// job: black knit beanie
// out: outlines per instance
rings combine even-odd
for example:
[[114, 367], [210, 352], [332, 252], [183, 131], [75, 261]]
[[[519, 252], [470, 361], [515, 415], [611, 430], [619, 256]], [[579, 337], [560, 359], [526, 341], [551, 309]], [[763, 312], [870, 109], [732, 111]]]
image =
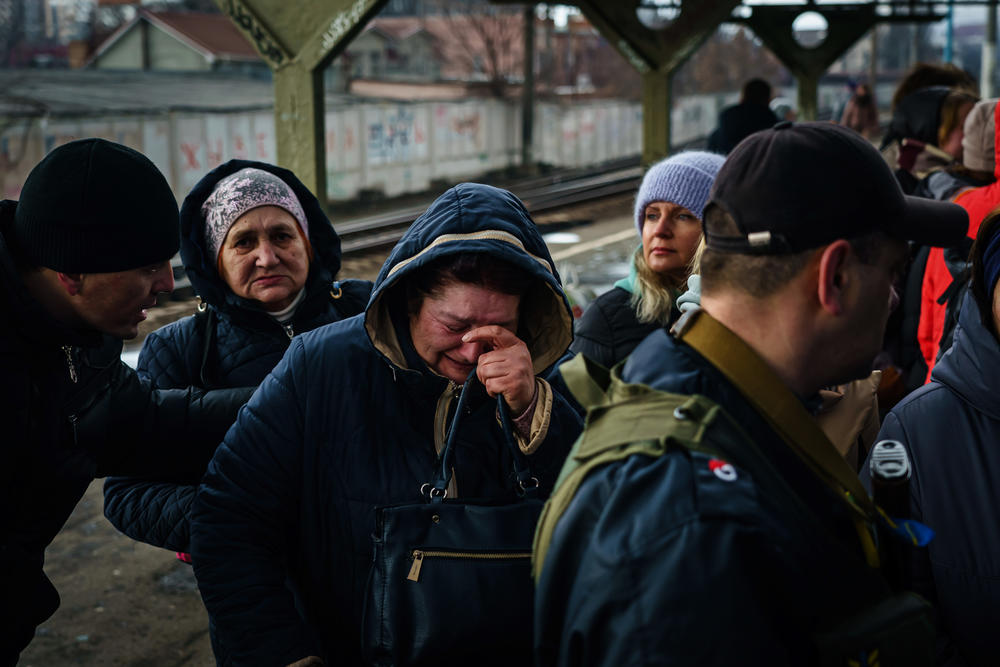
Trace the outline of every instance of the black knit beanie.
[[101, 273], [129, 270], [164, 261], [172, 257], [179, 249], [180, 233], [177, 203], [163, 175], [147, 157], [128, 147], [97, 138], [69, 142], [52, 150], [27, 176], [17, 204], [12, 234], [17, 253], [30, 263], [65, 273]]

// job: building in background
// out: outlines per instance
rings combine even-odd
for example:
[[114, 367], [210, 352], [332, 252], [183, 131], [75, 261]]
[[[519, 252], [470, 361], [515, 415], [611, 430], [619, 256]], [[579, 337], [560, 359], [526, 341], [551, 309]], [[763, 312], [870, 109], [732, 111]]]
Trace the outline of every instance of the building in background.
[[248, 41], [226, 15], [190, 12], [152, 12], [140, 9], [132, 20], [122, 26], [105, 40], [88, 59], [86, 67], [104, 70], [137, 70], [171, 72], [214, 72], [238, 73], [257, 78], [270, 78], [271, 72]]

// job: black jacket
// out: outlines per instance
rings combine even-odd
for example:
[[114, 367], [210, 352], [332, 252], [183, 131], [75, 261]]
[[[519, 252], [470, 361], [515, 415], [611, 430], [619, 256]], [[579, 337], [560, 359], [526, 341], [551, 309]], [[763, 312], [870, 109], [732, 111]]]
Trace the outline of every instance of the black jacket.
[[252, 390], [237, 389], [214, 392], [195, 390], [154, 390], [120, 361], [122, 341], [92, 331], [68, 329], [54, 321], [26, 292], [7, 245], [16, 202], [0, 202], [0, 313], [0, 367], [3, 371], [0, 407], [4, 429], [0, 450], [0, 665], [12, 664], [34, 634], [34, 628], [56, 610], [60, 599], [42, 570], [44, 552], [93, 478], [113, 473], [138, 474], [189, 475], [202, 468]]
[[[974, 298], [965, 296], [951, 348], [932, 369], [931, 382], [904, 399], [887, 415], [877, 438], [899, 440], [908, 450], [913, 468], [910, 490], [912, 516], [937, 531], [927, 551], [918, 555], [914, 569], [915, 589], [935, 605], [943, 633], [939, 641], [939, 663], [951, 665], [995, 665], [998, 659], [994, 633], [1000, 612], [1000, 498], [997, 491], [1000, 467], [1000, 344], [983, 325]], [[862, 481], [870, 486], [868, 464], [862, 468]]]
[[[621, 373], [625, 381], [672, 393], [706, 396], [720, 405], [733, 421], [721, 420], [719, 430], [710, 435], [709, 444], [725, 453], [734, 470], [731, 476], [715, 474], [718, 459], [678, 447], [656, 458], [636, 455], [600, 467], [586, 476], [555, 529], [536, 588], [535, 624], [536, 664], [549, 666], [688, 665], [820, 665], [812, 634], [835, 618], [887, 590], [879, 574], [866, 565], [846, 507], [791, 451], [736, 388], [699, 354], [661, 329], [648, 336], [630, 355]], [[815, 520], [806, 523], [794, 511], [774, 473], [787, 485]], [[751, 439], [767, 462], [763, 467], [745, 442]], [[768, 474], [766, 485], [749, 471], [752, 465]]]
[[572, 352], [584, 355], [609, 369], [623, 359], [648, 335], [660, 326], [655, 323], [640, 323], [630, 302], [631, 294], [623, 288], [616, 286], [598, 297], [594, 302], [589, 305], [577, 323], [574, 340], [570, 348]]
[[[208, 309], [161, 328], [147, 337], [139, 356], [137, 373], [158, 388], [257, 386], [274, 367], [288, 348], [292, 336], [361, 313], [370, 295], [371, 282], [354, 280], [333, 283], [341, 263], [340, 241], [317, 199], [290, 171], [266, 163], [232, 160], [213, 170], [199, 182], [185, 200], [181, 213], [182, 257], [188, 277]], [[258, 306], [235, 295], [218, 274], [214, 260], [204, 246], [204, 218], [201, 207], [220, 179], [247, 167], [266, 170], [282, 178], [296, 194], [306, 214], [314, 257], [304, 289], [306, 293], [291, 321], [282, 326]], [[203, 469], [186, 479], [109, 478], [105, 484], [105, 515], [120, 531], [137, 540], [176, 551], [189, 551], [189, 512]]]
[[[444, 419], [457, 390], [455, 384], [429, 370], [413, 349], [396, 287], [422, 265], [454, 252], [480, 252], [498, 256], [537, 278], [538, 287], [523, 298], [520, 334], [530, 350], [537, 375], [560, 357], [572, 339], [572, 318], [547, 249], [525, 209], [512, 195], [483, 185], [462, 184], [439, 198], [410, 228], [381, 269], [366, 313], [296, 337], [284, 358], [264, 382], [214, 456], [193, 506], [192, 556], [199, 587], [223, 644], [232, 648], [236, 665], [285, 665], [313, 654], [337, 665], [362, 665], [360, 639], [366, 582], [373, 555], [372, 540], [376, 506], [420, 502], [420, 489], [436, 468], [436, 443], [443, 441]], [[455, 475], [460, 498], [512, 498], [511, 469], [492, 401], [483, 392], [472, 403], [457, 440]], [[576, 413], [556, 394], [544, 410], [540, 393], [533, 436], [541, 446], [530, 457], [532, 470], [547, 493], [580, 426]], [[298, 595], [293, 597], [285, 583], [288, 571]], [[393, 315], [404, 317], [402, 327], [393, 323]]]
[[708, 150], [725, 155], [732, 151], [738, 143], [751, 134], [771, 127], [779, 121], [768, 106], [746, 102], [742, 102], [723, 109], [719, 116], [718, 127], [710, 134], [708, 142]]

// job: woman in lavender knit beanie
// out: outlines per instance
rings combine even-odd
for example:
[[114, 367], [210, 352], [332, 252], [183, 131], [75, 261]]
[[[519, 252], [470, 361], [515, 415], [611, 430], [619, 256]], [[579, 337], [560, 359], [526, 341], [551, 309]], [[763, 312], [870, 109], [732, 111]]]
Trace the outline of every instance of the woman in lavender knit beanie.
[[679, 315], [675, 300], [684, 290], [695, 252], [702, 238], [702, 217], [714, 179], [725, 159], [722, 155], [699, 151], [689, 151], [676, 154], [650, 167], [644, 177], [635, 201], [634, 219], [641, 243], [633, 255], [630, 275], [616, 283], [613, 289], [601, 295], [587, 308], [577, 325], [572, 351], [583, 354], [609, 368], [623, 359], [653, 330], [671, 324]]

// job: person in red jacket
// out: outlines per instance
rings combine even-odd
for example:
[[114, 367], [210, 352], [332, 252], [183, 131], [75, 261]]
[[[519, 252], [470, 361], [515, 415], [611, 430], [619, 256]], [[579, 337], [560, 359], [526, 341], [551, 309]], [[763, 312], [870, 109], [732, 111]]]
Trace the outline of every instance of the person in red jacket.
[[[943, 303], [939, 301], [955, 280], [946, 262], [947, 249], [932, 248], [928, 257], [922, 285], [920, 316], [917, 335], [922, 354], [927, 364], [928, 370], [925, 382], [930, 380], [931, 371], [939, 355], [939, 349], [945, 326], [947, 302]], [[1000, 111], [997, 99], [979, 101], [966, 118], [963, 142], [963, 163], [970, 172], [992, 174], [994, 179], [1000, 178], [996, 157], [1000, 144], [996, 130]], [[1000, 180], [977, 188], [969, 188], [959, 191], [951, 200], [967, 210], [969, 217], [968, 238], [974, 239], [981, 223], [989, 213], [1000, 205]]]

